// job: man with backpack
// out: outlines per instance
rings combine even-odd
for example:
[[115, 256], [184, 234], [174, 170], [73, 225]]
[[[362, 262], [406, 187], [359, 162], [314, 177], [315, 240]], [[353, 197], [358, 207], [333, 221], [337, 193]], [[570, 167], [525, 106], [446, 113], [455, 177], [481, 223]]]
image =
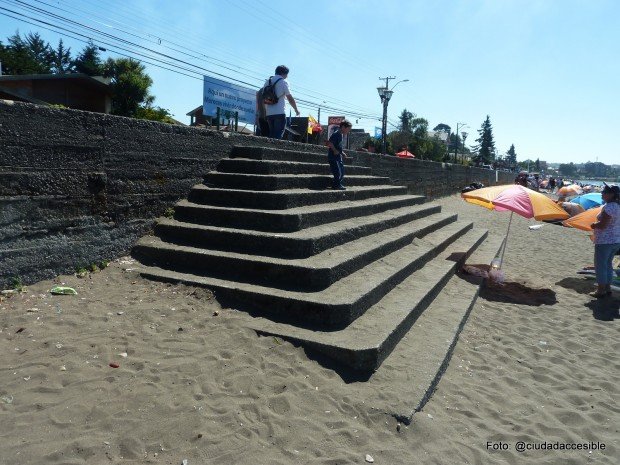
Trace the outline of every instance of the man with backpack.
[[296, 112], [296, 116], [300, 115], [295, 101], [290, 92], [288, 84], [286, 80], [288, 76], [289, 70], [285, 65], [279, 65], [275, 71], [275, 75], [269, 78], [266, 82], [262, 90], [262, 98], [265, 105], [268, 125], [269, 125], [269, 137], [276, 139], [281, 139], [285, 130], [286, 120], [286, 106], [285, 97]]

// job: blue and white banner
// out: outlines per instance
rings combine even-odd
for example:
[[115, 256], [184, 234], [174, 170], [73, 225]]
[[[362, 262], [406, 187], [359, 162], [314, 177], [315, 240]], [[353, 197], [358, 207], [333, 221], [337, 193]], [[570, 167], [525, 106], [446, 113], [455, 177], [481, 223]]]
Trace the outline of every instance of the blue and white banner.
[[256, 122], [256, 89], [250, 89], [233, 84], [204, 75], [203, 110], [203, 115], [214, 117], [217, 115], [217, 108], [221, 108], [221, 115], [224, 116], [226, 112], [229, 112], [231, 117], [234, 112], [238, 112], [239, 120], [252, 124]]
[[378, 127], [375, 127], [375, 131], [374, 135], [375, 139], [381, 139], [382, 137], [382, 129]]

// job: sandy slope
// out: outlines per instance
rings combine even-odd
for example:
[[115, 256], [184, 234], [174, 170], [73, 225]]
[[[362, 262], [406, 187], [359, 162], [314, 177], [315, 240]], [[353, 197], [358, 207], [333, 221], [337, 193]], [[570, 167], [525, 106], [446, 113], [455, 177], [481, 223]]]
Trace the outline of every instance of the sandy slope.
[[[58, 280], [78, 289], [79, 296], [53, 297], [46, 292], [53, 282], [42, 282], [29, 287], [26, 293], [0, 303], [0, 413], [0, 464], [156, 463], [161, 464], [218, 464], [365, 463], [364, 456], [370, 453], [378, 464], [419, 463], [456, 464], [464, 463], [609, 464], [620, 462], [620, 404], [620, 320], [612, 317], [620, 302], [620, 297], [596, 303], [587, 294], [593, 282], [576, 276], [574, 270], [592, 261], [592, 245], [581, 232], [547, 225], [537, 232], [526, 229], [533, 222], [515, 217], [506, 258], [507, 285], [484, 290], [459, 341], [451, 363], [433, 398], [408, 427], [397, 428], [395, 420], [365, 405], [339, 375], [307, 358], [303, 350], [242, 328], [243, 314], [221, 307], [208, 291], [150, 282], [123, 271], [132, 264], [115, 261], [108, 269], [84, 279], [63, 276]], [[606, 451], [515, 452], [514, 443], [518, 441], [605, 442]], [[509, 217], [447, 198], [441, 203], [502, 235]], [[488, 451], [487, 441], [508, 443], [509, 451]]]

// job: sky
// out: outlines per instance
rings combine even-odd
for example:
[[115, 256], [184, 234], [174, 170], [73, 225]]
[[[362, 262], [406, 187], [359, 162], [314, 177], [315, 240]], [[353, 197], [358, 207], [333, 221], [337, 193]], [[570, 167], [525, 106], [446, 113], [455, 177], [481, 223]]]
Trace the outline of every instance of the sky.
[[[37, 31], [55, 46], [61, 36], [75, 54], [85, 45], [76, 34], [83, 34], [105, 49], [104, 56], [120, 56], [112, 50], [139, 58], [137, 51], [163, 59], [159, 52], [186, 62], [173, 61], [171, 66], [189, 77], [147, 63], [146, 67], [154, 82], [151, 92], [156, 98], [155, 104], [170, 110], [178, 121], [189, 122], [186, 113], [202, 104], [202, 74], [259, 87], [280, 63], [291, 68], [288, 80], [293, 96], [313, 103], [301, 106], [302, 115], [316, 115], [320, 104], [341, 111], [321, 109], [321, 123], [330, 115], [344, 115], [371, 132], [379, 125], [382, 109], [376, 88], [382, 84], [378, 77], [395, 76], [390, 86], [400, 81], [389, 104], [389, 120], [395, 124], [404, 108], [428, 120], [430, 129], [443, 122], [454, 128], [464, 122], [468, 146], [475, 145], [476, 133], [489, 114], [498, 153], [503, 155], [513, 143], [519, 160], [538, 158], [557, 163], [596, 161], [620, 165], [620, 145], [615, 134], [620, 127], [620, 0], [382, 0], [295, 1], [289, 0], [92, 0], [0, 0], [0, 8], [13, 9], [22, 20], [6, 17], [6, 11], [0, 9], [0, 41], [15, 32]], [[23, 8], [28, 4], [153, 50], [149, 51], [124, 44], [131, 52], [122, 52], [116, 40], [48, 16], [43, 20], [69, 30], [53, 32], [21, 21], [27, 16], [43, 19], [44, 14]]]

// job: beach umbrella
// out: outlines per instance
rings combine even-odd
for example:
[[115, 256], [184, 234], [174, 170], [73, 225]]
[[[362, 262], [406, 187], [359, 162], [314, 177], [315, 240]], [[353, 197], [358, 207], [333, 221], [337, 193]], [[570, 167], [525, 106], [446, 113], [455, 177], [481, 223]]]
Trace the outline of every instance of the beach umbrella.
[[571, 202], [580, 204], [585, 210], [587, 210], [603, 205], [602, 193], [589, 193], [573, 198]]
[[575, 184], [574, 184], [567, 186], [563, 187], [558, 190], [557, 195], [561, 197], [575, 196], [580, 195], [584, 192], [583, 191], [581, 187]]
[[511, 214], [500, 260], [500, 269], [502, 264], [513, 215], [515, 213], [526, 218], [534, 218], [538, 220], [561, 220], [569, 218], [569, 214], [552, 200], [543, 194], [519, 185], [503, 185], [479, 189], [461, 194], [461, 197], [467, 202], [493, 210], [500, 211], [511, 211]]
[[396, 153], [397, 157], [402, 158], [415, 158], [415, 155], [406, 150], [403, 150], [403, 151]]
[[580, 214], [566, 220], [562, 223], [564, 226], [571, 227], [585, 231], [592, 232], [591, 224], [597, 221], [597, 215], [602, 211], [602, 206], [594, 208], [590, 209]]

